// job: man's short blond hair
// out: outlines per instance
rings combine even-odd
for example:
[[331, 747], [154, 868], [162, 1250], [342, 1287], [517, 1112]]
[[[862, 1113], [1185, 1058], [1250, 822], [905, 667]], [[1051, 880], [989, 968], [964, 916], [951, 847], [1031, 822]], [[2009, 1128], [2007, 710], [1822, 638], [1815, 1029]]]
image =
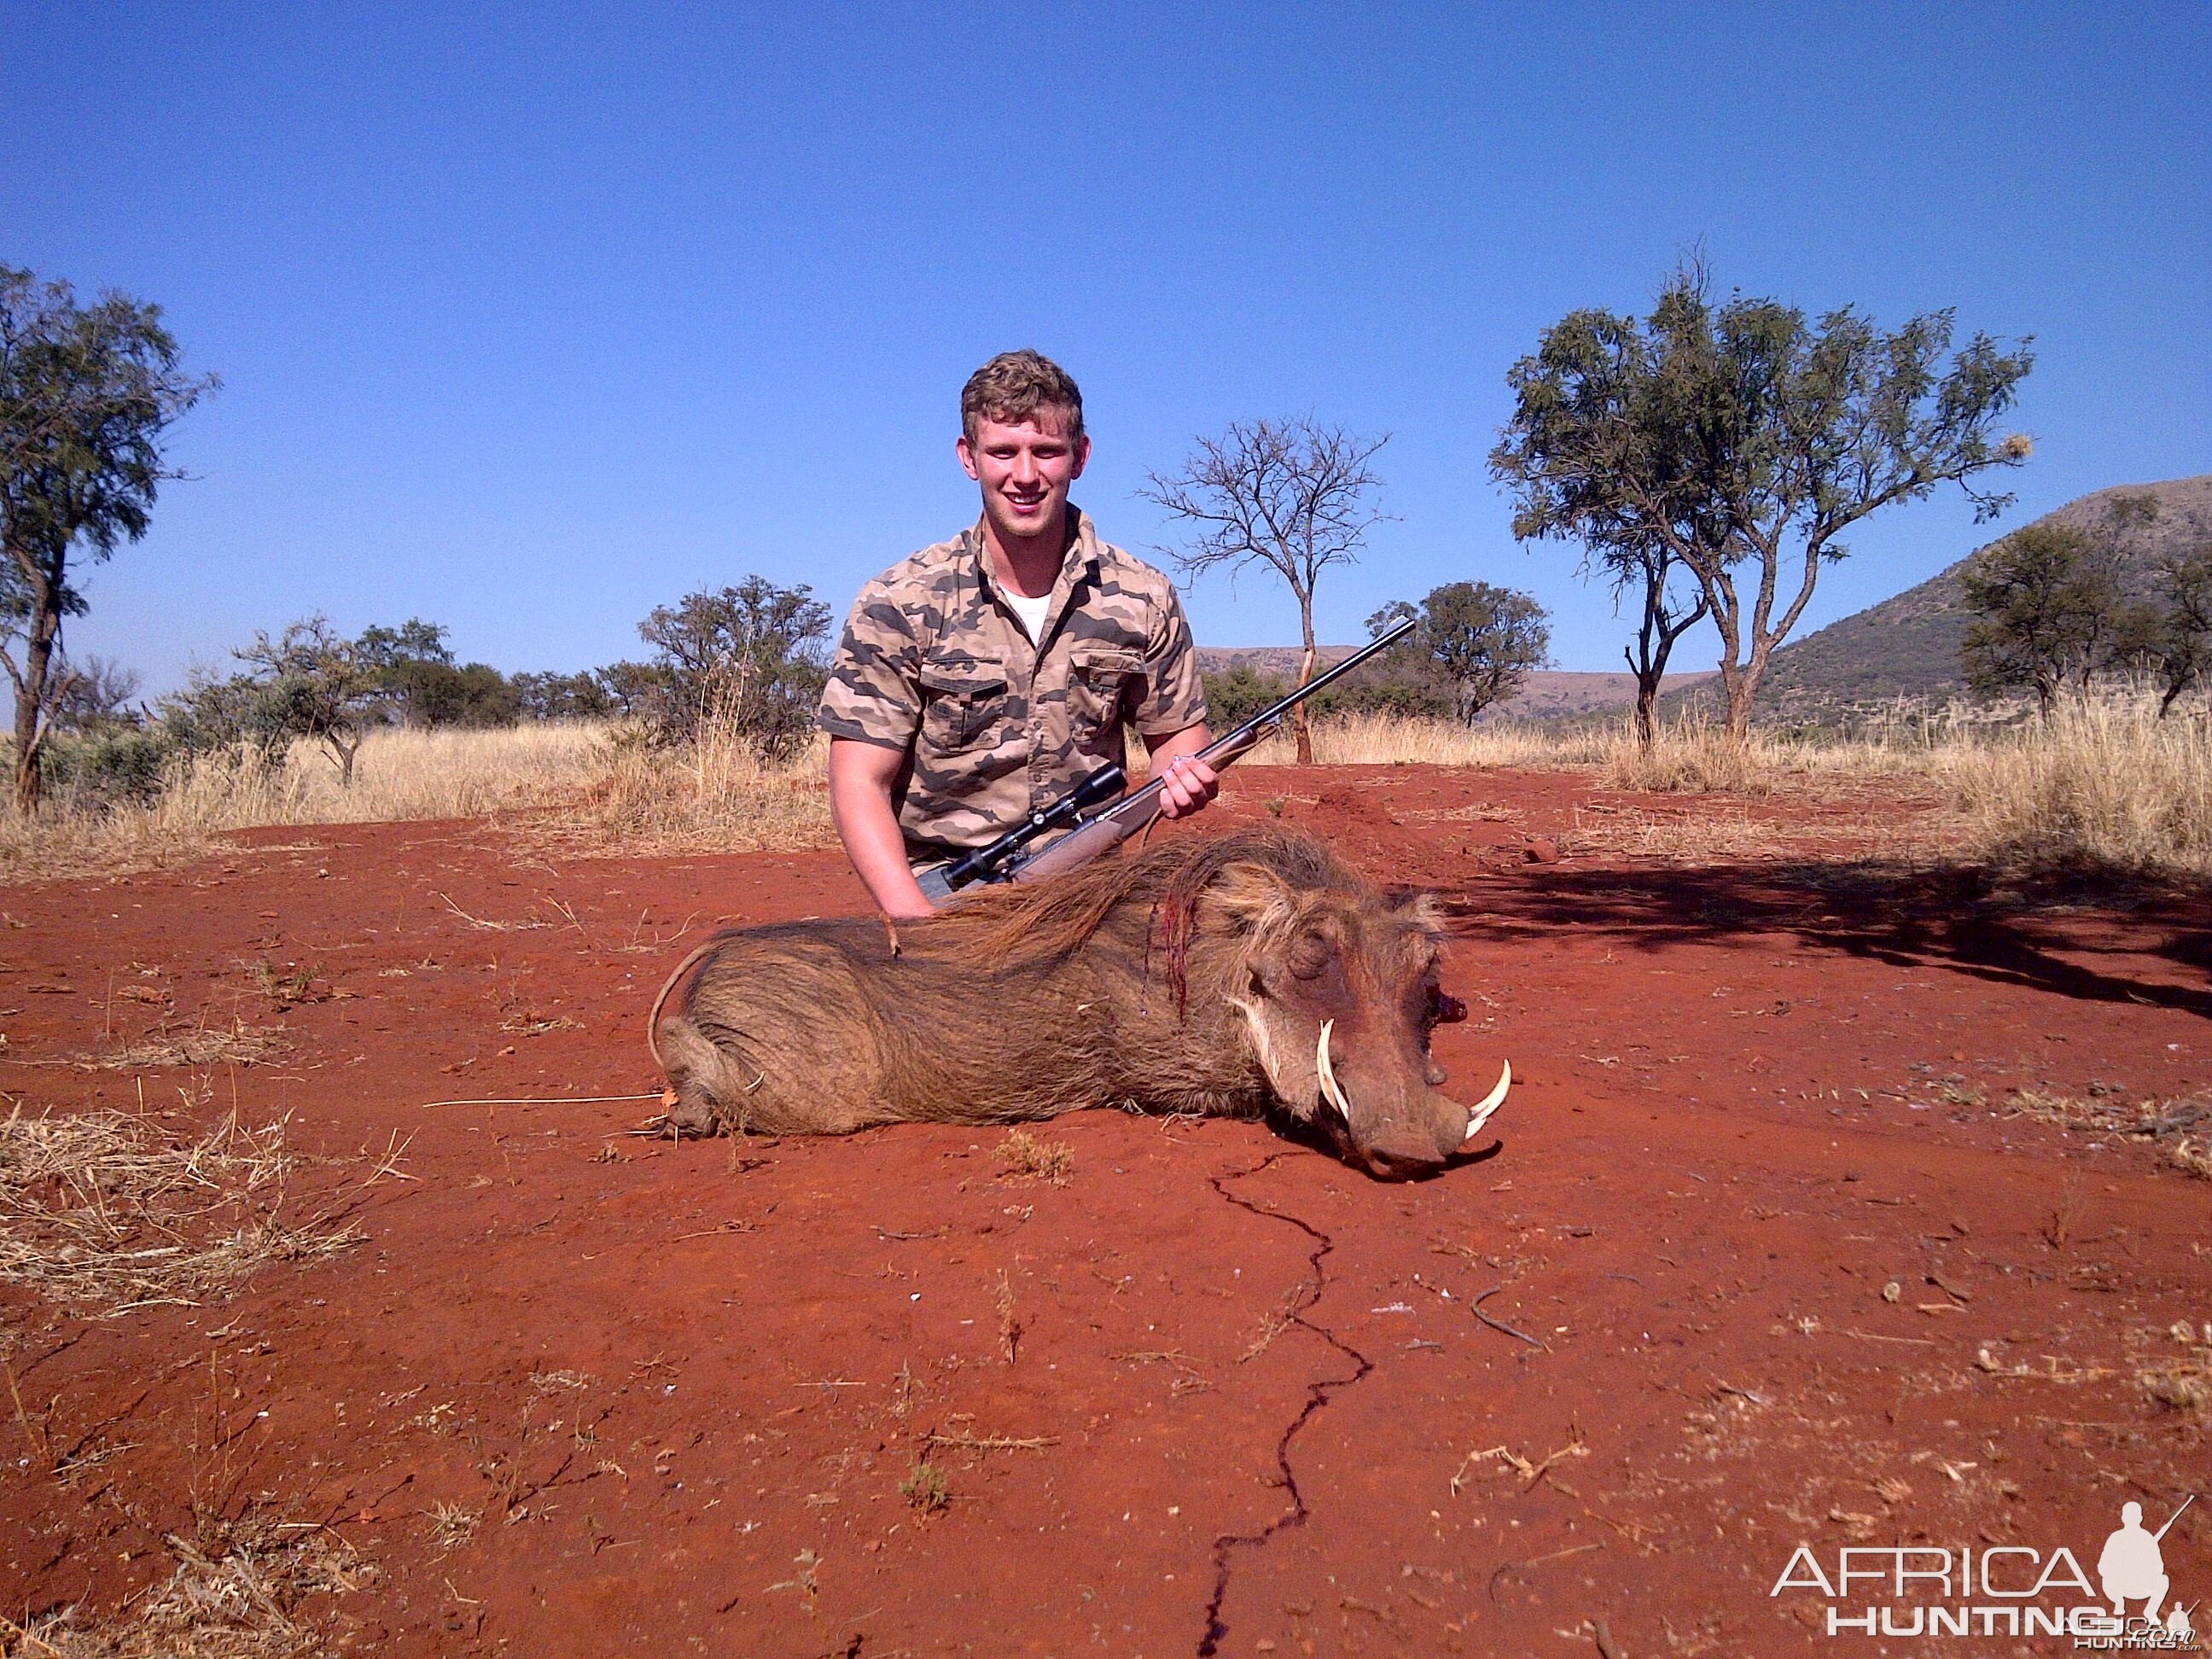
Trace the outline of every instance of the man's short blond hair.
[[981, 421], [987, 418], [1009, 423], [1035, 420], [1040, 409], [1054, 409], [1063, 415], [1070, 442], [1080, 443], [1084, 432], [1081, 395], [1074, 380], [1054, 362], [1031, 349], [1000, 353], [975, 371], [965, 383], [960, 401], [963, 433], [971, 443], [978, 439]]

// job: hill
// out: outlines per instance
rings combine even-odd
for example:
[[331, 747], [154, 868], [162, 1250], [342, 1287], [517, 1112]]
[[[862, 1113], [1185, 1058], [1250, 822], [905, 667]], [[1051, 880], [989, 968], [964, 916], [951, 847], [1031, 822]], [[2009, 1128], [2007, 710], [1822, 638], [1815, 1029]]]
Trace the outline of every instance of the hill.
[[[1924, 582], [1778, 649], [1773, 656], [1758, 703], [1763, 719], [1803, 719], [1838, 705], [1871, 702], [1902, 696], [1939, 696], [1965, 691], [1958, 654], [1968, 621], [1959, 574], [1982, 548]], [[2159, 503], [2159, 517], [2135, 538], [2123, 577], [2130, 593], [2148, 599], [2157, 558], [2212, 540], [2212, 473], [2154, 483], [2118, 486], [2080, 497], [2034, 522], [2087, 528], [2103, 523], [2111, 497], [2125, 494], [2150, 494]]]

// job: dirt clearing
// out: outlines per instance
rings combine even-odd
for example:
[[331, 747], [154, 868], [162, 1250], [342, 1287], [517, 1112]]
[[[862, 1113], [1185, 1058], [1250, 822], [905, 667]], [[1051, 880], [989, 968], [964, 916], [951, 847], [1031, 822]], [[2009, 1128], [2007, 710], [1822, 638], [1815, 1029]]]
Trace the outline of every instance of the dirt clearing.
[[[437, 1104], [654, 1091], [641, 1022], [663, 974], [714, 922], [855, 913], [861, 896], [834, 853], [569, 860], [478, 823], [247, 832], [216, 860], [172, 872], [0, 893], [0, 1075], [21, 1121], [78, 1118], [125, 1145], [114, 1179], [31, 1176], [8, 1187], [10, 1240], [44, 1242], [38, 1269], [1, 1279], [0, 1648], [74, 1650], [429, 1654], [1601, 1653], [1838, 1652], [1824, 1619], [1916, 1600], [1771, 1589], [1802, 1542], [1832, 1574], [1840, 1547], [2069, 1547], [2087, 1570], [2131, 1499], [2154, 1527], [2201, 1487], [2212, 1390], [2212, 1182], [2203, 1179], [2212, 936], [2199, 904], [2154, 896], [2036, 903], [1940, 865], [1869, 861], [1923, 805], [1865, 790], [1823, 800], [1612, 795], [1571, 776], [1407, 769], [1242, 769], [1209, 821], [1304, 823], [1372, 878], [1439, 889], [1453, 921], [1445, 985], [1471, 1007], [1437, 1042], [1458, 1087], [1482, 1088], [1481, 1056], [1510, 1054], [1517, 1085], [1480, 1153], [1427, 1182], [1387, 1187], [1260, 1125], [1076, 1114], [1012, 1152], [1006, 1131], [907, 1126], [842, 1139], [663, 1143], [628, 1134], [654, 1103]], [[2177, 1600], [2212, 1595], [2212, 1497], [2163, 1540]], [[76, 1261], [137, 1250], [151, 1295], [76, 1297]], [[237, 1626], [230, 1648], [145, 1634], [216, 1602]], [[240, 1271], [161, 1276], [161, 1263], [235, 1239]], [[1918, 1641], [1913, 1653], [2044, 1651], [1978, 1637]]]

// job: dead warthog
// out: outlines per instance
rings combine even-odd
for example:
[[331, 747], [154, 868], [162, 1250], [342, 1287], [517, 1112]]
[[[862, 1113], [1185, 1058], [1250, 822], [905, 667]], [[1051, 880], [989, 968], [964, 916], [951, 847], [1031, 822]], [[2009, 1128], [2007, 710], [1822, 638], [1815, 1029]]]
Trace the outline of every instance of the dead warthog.
[[[995, 888], [891, 936], [881, 919], [797, 922], [727, 932], [708, 942], [672, 975], [653, 1010], [652, 1048], [669, 1079], [668, 1125], [680, 1133], [839, 1133], [897, 1121], [1010, 1123], [1104, 1105], [1157, 1113], [1258, 1115], [1274, 1105], [1324, 1133], [1347, 1159], [1382, 1177], [1431, 1170], [1457, 1152], [1502, 1100], [1510, 1073], [1472, 1111], [1440, 1091], [1446, 1075], [1428, 1052], [1432, 1028], [1466, 1013], [1438, 985], [1439, 928], [1425, 897], [1384, 896], [1345, 869], [1316, 839], [1288, 831], [1246, 830], [1210, 839], [1177, 839], [1137, 856], [1104, 860], [1039, 884]], [[695, 962], [702, 963], [665, 1020], [661, 1007]]]

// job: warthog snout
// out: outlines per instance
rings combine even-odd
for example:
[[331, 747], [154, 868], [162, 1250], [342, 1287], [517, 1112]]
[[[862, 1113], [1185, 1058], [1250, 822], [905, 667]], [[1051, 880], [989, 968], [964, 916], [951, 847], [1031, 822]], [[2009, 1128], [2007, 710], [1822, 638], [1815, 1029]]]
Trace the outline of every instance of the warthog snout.
[[1384, 1178], [1435, 1170], [1468, 1143], [1502, 1098], [1507, 1077], [1472, 1109], [1442, 1091], [1446, 1077], [1429, 1050], [1434, 1027], [1465, 1018], [1465, 1006], [1440, 988], [1440, 927], [1425, 896], [1383, 895], [1350, 872], [1311, 836], [1258, 830], [1204, 840], [1178, 838], [1135, 857], [1103, 862], [1034, 886], [994, 890], [927, 921], [902, 927], [896, 953], [878, 921], [814, 921], [730, 932], [694, 954], [702, 965], [653, 1036], [671, 1085], [670, 1125], [681, 1133], [723, 1127], [779, 1133], [841, 1133], [893, 1121], [1009, 1122], [1105, 1104], [1165, 1113], [1256, 1115], [1278, 1109], [1312, 1126], [1352, 1164]]

